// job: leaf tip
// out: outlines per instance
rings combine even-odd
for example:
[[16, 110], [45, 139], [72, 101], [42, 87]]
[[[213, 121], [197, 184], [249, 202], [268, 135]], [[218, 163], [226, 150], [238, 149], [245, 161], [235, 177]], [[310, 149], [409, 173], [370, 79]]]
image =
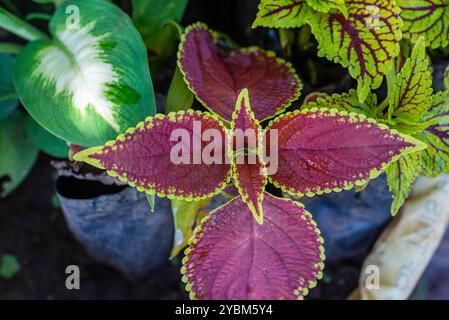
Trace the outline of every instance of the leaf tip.
[[98, 147], [94, 147], [83, 150], [82, 151], [77, 153], [73, 156], [73, 160], [75, 161], [84, 162], [102, 170], [107, 169], [101, 164], [99, 159], [92, 158], [91, 155], [98, 154], [101, 149], [102, 151], [103, 146], [96, 146]]

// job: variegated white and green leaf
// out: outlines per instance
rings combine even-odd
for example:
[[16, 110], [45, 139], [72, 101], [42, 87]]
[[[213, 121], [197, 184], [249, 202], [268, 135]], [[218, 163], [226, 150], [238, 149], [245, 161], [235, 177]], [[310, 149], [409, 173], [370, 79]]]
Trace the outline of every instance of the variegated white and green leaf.
[[58, 9], [50, 22], [51, 40], [39, 40], [31, 43], [18, 55], [14, 73], [14, 81], [21, 100], [27, 110], [42, 126], [60, 138], [79, 145], [90, 146], [104, 143], [155, 112], [155, 104], [146, 51], [141, 37], [133, 25], [129, 17], [116, 6], [106, 1], [77, 0], [64, 2]]

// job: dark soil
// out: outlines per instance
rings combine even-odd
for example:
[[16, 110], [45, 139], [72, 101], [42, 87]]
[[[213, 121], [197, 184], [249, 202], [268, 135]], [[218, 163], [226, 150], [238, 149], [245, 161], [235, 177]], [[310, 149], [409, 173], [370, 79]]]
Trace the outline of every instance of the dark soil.
[[[21, 267], [20, 271], [10, 280], [0, 279], [0, 299], [183, 299], [188, 298], [181, 284], [178, 264], [167, 262], [146, 279], [133, 283], [129, 281], [117, 271], [112, 268], [94, 261], [72, 235], [68, 229], [61, 211], [54, 207], [52, 200], [54, 193], [54, 170], [50, 165], [50, 158], [42, 155], [31, 173], [23, 184], [7, 198], [0, 201], [0, 254], [9, 253], [16, 255]], [[80, 267], [81, 281], [81, 290], [67, 290], [65, 286], [66, 277], [65, 270], [68, 265], [76, 265]]]

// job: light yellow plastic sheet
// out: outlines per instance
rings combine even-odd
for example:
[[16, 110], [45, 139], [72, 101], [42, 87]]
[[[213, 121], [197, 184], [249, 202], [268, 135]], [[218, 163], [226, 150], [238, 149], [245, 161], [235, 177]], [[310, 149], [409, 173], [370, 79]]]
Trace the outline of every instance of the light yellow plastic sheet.
[[358, 287], [348, 299], [387, 300], [401, 300], [409, 297], [427, 266], [441, 241], [449, 221], [449, 175], [443, 175], [437, 178], [431, 179], [421, 177], [416, 180], [415, 186], [400, 213], [381, 235], [375, 244], [371, 252], [365, 260], [361, 271]]

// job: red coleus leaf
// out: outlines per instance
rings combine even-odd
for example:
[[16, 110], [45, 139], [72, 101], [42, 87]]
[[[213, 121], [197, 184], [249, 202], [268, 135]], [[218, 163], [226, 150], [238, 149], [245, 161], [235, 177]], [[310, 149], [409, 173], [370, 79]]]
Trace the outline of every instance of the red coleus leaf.
[[311, 195], [351, 188], [355, 185], [362, 185], [369, 179], [375, 178], [393, 161], [404, 155], [423, 149], [427, 146], [418, 140], [389, 129], [385, 126], [377, 123], [373, 120], [354, 113], [340, 112], [334, 109], [314, 109], [284, 114], [270, 123], [268, 130], [277, 130], [278, 140], [278, 171], [269, 178], [275, 185], [294, 195]]
[[[135, 128], [129, 129], [126, 134], [121, 135], [114, 141], [110, 141], [103, 146], [87, 149], [75, 155], [74, 159], [78, 161], [84, 161], [98, 167], [108, 170], [108, 174], [115, 176], [140, 190], [172, 198], [185, 199], [196, 199], [205, 198], [217, 193], [225, 187], [230, 177], [230, 167], [226, 152], [225, 129], [216, 116], [191, 110], [186, 112], [171, 113], [167, 116], [158, 115], [154, 118], [150, 117]], [[201, 158], [206, 153], [215, 157], [220, 160], [206, 165]], [[207, 141], [203, 141], [208, 129], [213, 129], [221, 134], [212, 137]]]
[[261, 126], [255, 118], [250, 105], [248, 90], [244, 88], [237, 99], [235, 110], [232, 117], [231, 128], [234, 134], [233, 159], [233, 169], [235, 182], [243, 201], [247, 203], [256, 220], [261, 224], [263, 223], [263, 212], [262, 203], [264, 195], [265, 186], [267, 182], [267, 174], [265, 166], [260, 160], [259, 151], [262, 141]]
[[299, 97], [302, 85], [291, 65], [283, 60], [275, 57], [273, 53], [257, 48], [242, 48], [230, 50], [225, 50], [218, 45], [218, 35], [203, 24], [196, 24], [187, 28], [180, 45], [178, 64], [185, 77], [190, 89], [195, 93], [197, 98], [209, 109], [216, 113], [224, 119], [230, 122], [234, 108], [235, 102], [241, 90], [247, 88], [251, 92], [253, 112], [259, 121], [273, 116], [283, 111], [291, 102]]
[[324, 256], [323, 241], [317, 228], [310, 215], [301, 204], [290, 200], [277, 198], [265, 193], [263, 205], [265, 221], [261, 226], [252, 219], [250, 210], [239, 197], [212, 212], [197, 229], [184, 258], [182, 271], [187, 290], [191, 291], [191, 298], [202, 299], [296, 299], [308, 294], [308, 288], [316, 285], [316, 279], [321, 278]]

